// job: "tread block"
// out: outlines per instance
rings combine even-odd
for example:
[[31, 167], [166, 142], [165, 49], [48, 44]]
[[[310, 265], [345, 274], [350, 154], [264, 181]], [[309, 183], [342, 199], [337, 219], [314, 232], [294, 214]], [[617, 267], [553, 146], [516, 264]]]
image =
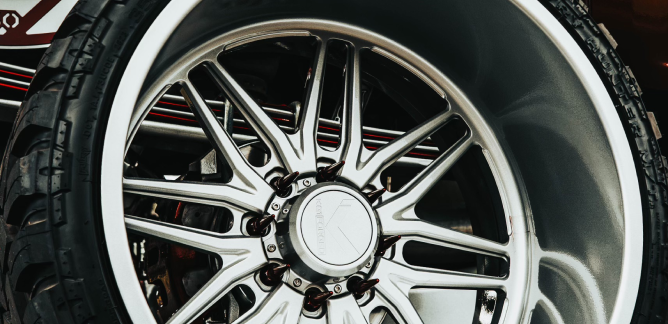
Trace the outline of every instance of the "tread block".
[[66, 216], [65, 218], [66, 213], [64, 209], [65, 208], [62, 203], [62, 196], [58, 195], [52, 199], [52, 223], [54, 226], [58, 226], [62, 225], [66, 223]]
[[655, 116], [653, 112], [648, 112], [647, 115], [651, 125], [652, 130], [657, 140], [662, 138], [662, 135], [660, 130]]
[[63, 286], [69, 300], [74, 302], [70, 302], [70, 306], [74, 319], [77, 324], [86, 322], [89, 319], [94, 316], [94, 314], [86, 302], [87, 298], [84, 282], [82, 279], [67, 279], [63, 281]]
[[26, 308], [23, 319], [24, 323], [32, 323], [57, 324], [65, 322], [61, 320], [62, 316], [67, 316], [67, 313], [58, 311], [54, 305], [59, 306], [65, 303], [65, 299], [57, 291], [58, 286], [54, 286], [33, 297]]
[[58, 122], [56, 138], [55, 142], [59, 147], [64, 148], [64, 144], [67, 133], [69, 127], [69, 123], [65, 121], [60, 120]]
[[55, 107], [57, 107], [58, 101], [58, 93], [51, 91], [40, 91], [31, 96], [30, 99], [23, 105], [27, 105], [28, 109], [22, 109], [20, 114], [17, 119], [18, 125], [15, 130], [16, 133], [20, 133], [27, 125], [35, 125], [47, 128], [51, 128], [56, 118], [55, 115]]
[[69, 277], [73, 276], [72, 267], [71, 249], [67, 248], [62, 248], [57, 251], [57, 256], [61, 275]]
[[9, 278], [6, 278], [4, 287], [7, 298], [7, 302], [8, 306], [7, 311], [4, 318], [7, 323], [13, 323], [20, 324], [21, 319], [21, 315], [24, 311], [27, 304], [27, 298], [22, 294], [14, 294], [12, 287], [9, 283]]
[[93, 30], [92, 35], [94, 37], [98, 40], [99, 40], [105, 35], [107, 30], [111, 23], [108, 19], [102, 18], [98, 19], [97, 23]]
[[13, 203], [19, 196], [38, 194], [45, 194], [48, 189], [48, 180], [46, 176], [42, 175], [41, 171], [47, 168], [47, 150], [39, 150], [31, 153], [19, 159], [19, 162], [15, 164], [9, 174], [8, 184], [11, 186], [7, 195], [4, 208], [5, 220], [7, 220], [8, 214], [11, 211]]
[[75, 37], [70, 36], [65, 38], [59, 39], [54, 39], [51, 46], [47, 49], [36, 71], [36, 76], [43, 68], [50, 68], [54, 69], [61, 68], [66, 68], [68, 67], [65, 62], [68, 56], [68, 52], [70, 48], [71, 43]]
[[16, 290], [20, 290], [24, 292], [30, 292], [37, 281], [44, 275], [49, 274], [53, 274], [53, 243], [50, 235], [45, 234], [33, 235], [24, 237], [15, 241], [10, 248], [7, 265], [10, 270], [8, 276], [10, 285]]
[[83, 82], [82, 81], [84, 78], [83, 74], [77, 74], [72, 77], [70, 81], [70, 85], [67, 87], [66, 92], [66, 97], [69, 98], [74, 98], [78, 96], [80, 90], [80, 86]]

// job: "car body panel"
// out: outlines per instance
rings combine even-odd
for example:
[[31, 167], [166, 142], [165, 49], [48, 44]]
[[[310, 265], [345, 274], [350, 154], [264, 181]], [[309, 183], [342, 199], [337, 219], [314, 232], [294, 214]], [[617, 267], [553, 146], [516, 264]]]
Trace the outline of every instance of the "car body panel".
[[48, 46], [52, 39], [55, 33], [77, 1], [75, 0], [2, 0], [0, 3], [0, 48], [4, 49], [38, 47]]

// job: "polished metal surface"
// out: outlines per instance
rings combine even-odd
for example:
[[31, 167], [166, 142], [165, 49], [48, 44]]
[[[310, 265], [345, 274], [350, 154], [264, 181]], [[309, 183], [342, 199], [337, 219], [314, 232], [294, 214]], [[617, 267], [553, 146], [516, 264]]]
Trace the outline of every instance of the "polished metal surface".
[[13, 122], [17, 115], [21, 102], [12, 100], [0, 99], [0, 122]]
[[330, 190], [316, 195], [307, 203], [299, 218], [302, 237], [308, 250], [323, 262], [334, 265], [346, 265], [358, 260], [371, 245], [373, 235], [372, 226], [369, 213], [361, 201], [344, 191]]
[[[189, 140], [207, 141], [206, 136], [201, 128], [197, 127], [180, 125], [148, 120], [144, 120], [138, 130], [138, 134], [142, 133], [161, 136]], [[369, 127], [364, 127], [363, 131], [374, 136], [387, 137], [398, 137], [404, 133], [388, 130]], [[193, 117], [193, 113], [183, 112], [177, 112], [158, 107], [153, 107], [151, 111], [160, 112], [166, 112], [177, 116], [181, 115], [189, 117]], [[437, 146], [417, 145], [413, 149], [423, 152], [435, 154], [439, 152]], [[232, 137], [238, 142], [245, 142], [257, 140], [257, 137], [251, 135], [233, 134]], [[363, 144], [371, 146], [382, 146], [390, 142], [387, 140], [363, 139]], [[318, 132], [318, 137], [334, 141], [339, 141], [339, 135], [321, 132]], [[320, 118], [319, 125], [327, 125], [330, 127], [340, 127], [340, 124], [330, 120]], [[234, 119], [235, 125], [246, 125], [244, 120]], [[294, 128], [283, 126], [279, 127], [286, 131], [290, 131]], [[4, 104], [0, 100], [0, 105]]]
[[362, 269], [371, 259], [375, 251], [379, 235], [378, 222], [375, 213], [366, 199], [359, 191], [349, 186], [332, 182], [327, 182], [310, 187], [302, 192], [292, 207], [288, 216], [289, 228], [285, 241], [289, 243], [287, 249], [294, 249], [295, 257], [288, 259], [292, 266], [293, 271], [312, 280], [316, 280], [327, 277], [340, 277], [349, 276]]
[[[121, 126], [107, 129], [102, 161], [102, 209], [106, 237], [125, 237], [128, 230], [216, 253], [229, 260], [227, 266], [172, 317], [168, 323], [188, 323], [235, 285], [244, 284], [255, 292], [256, 304], [238, 320], [245, 323], [286, 323], [364, 323], [377, 319], [375, 310], [382, 307], [401, 323], [422, 323], [431, 318], [454, 321], [464, 314], [449, 315], [419, 302], [418, 296], [439, 289], [494, 289], [507, 294], [500, 318], [503, 323], [528, 323], [536, 307], [548, 313], [553, 323], [571, 322], [573, 314], [586, 313], [585, 323], [628, 323], [634, 305], [642, 247], [642, 228], [639, 192], [631, 153], [616, 111], [592, 66], [572, 38], [538, 2], [526, 1], [495, 3], [502, 10], [489, 12], [510, 14], [524, 25], [494, 30], [522, 37], [528, 32], [532, 41], [514, 44], [527, 60], [516, 60], [509, 54], [503, 64], [524, 66], [522, 77], [509, 78], [496, 70], [500, 64], [487, 66], [495, 82], [474, 82], [466, 78], [480, 78], [477, 70], [463, 70], [472, 59], [487, 59], [470, 53], [498, 53], [480, 50], [474, 42], [447, 47], [451, 56], [461, 55], [452, 65], [435, 67], [404, 45], [357, 26], [328, 20], [306, 19], [273, 20], [226, 31], [189, 52], [144, 86], [149, 70], [179, 24], [201, 2], [185, 0], [168, 4], [149, 30], [130, 61], [114, 101], [109, 122]], [[218, 236], [123, 215], [123, 191], [229, 207], [238, 225], [247, 211], [264, 212], [272, 203], [285, 204], [287, 200], [275, 198], [265, 179], [275, 168], [315, 175], [318, 159], [347, 162], [340, 177], [358, 192], [366, 186], [380, 188], [379, 173], [455, 116], [465, 121], [471, 132], [444, 152], [398, 193], [387, 193], [368, 215], [378, 214], [378, 235], [403, 235], [393, 255], [378, 259], [367, 271], [380, 281], [371, 300], [360, 306], [349, 293], [328, 300], [327, 317], [316, 319], [301, 316], [302, 294], [292, 273], [285, 275], [284, 283], [271, 292], [264, 291], [253, 279], [256, 270], [274, 256], [264, 248], [276, 232], [263, 239], [244, 237], [240, 227]], [[184, 96], [204, 127], [204, 133], [236, 170], [230, 183], [212, 185], [123, 178], [123, 155], [147, 112], [171, 84], [183, 85]], [[314, 35], [320, 44], [303, 118], [297, 134], [285, 134], [213, 58], [227, 47], [257, 37], [265, 39], [285, 35]], [[449, 102], [449, 107], [374, 153], [364, 148], [361, 134], [359, 50], [374, 47], [414, 70], [435, 89], [442, 89]], [[441, 227], [417, 218], [414, 206], [434, 184], [471, 147], [480, 147], [490, 166], [501, 195], [510, 241], [502, 244]], [[341, 140], [344, 145], [328, 151], [315, 144], [321, 78], [327, 40], [333, 37], [349, 41], [352, 45]], [[204, 63], [269, 148], [273, 157], [265, 167], [250, 166], [187, 77], [187, 71]], [[510, 259], [508, 276], [496, 277], [419, 267], [407, 263], [401, 252], [408, 241], [417, 241]], [[115, 277], [133, 323], [155, 323], [137, 280], [129, 252], [122, 244], [107, 244]], [[551, 50], [542, 52], [568, 82], [558, 84], [567, 90], [545, 93], [531, 87], [551, 86], [560, 78], [545, 79], [545, 71], [534, 65], [540, 45]], [[324, 264], [322, 272], [329, 271], [347, 261], [346, 257], [319, 258], [312, 251], [313, 239], [300, 243], [307, 251], [297, 252], [298, 258]], [[456, 5], [440, 23], [452, 24], [474, 18], [466, 14], [468, 6], [482, 5], [473, 1]], [[528, 97], [510, 98], [528, 93], [544, 101], [561, 100], [560, 110]], [[477, 40], [491, 46], [502, 37], [492, 32]], [[480, 28], [494, 27], [495, 20], [482, 20]], [[458, 307], [465, 309], [472, 298], [461, 298]], [[504, 94], [491, 101], [480, 93]], [[298, 220], [306, 214], [289, 211]], [[305, 189], [303, 201], [313, 201]], [[584, 133], [589, 141], [578, 141]], [[572, 226], [584, 223], [595, 226]]]
[[[351, 245], [361, 250], [351, 256], [337, 255], [320, 256], [312, 252], [313, 245], [303, 237], [304, 208], [312, 208], [310, 192], [329, 191], [328, 186], [315, 186], [303, 192], [290, 213], [290, 248], [295, 251], [294, 256], [287, 255], [300, 282], [315, 280], [313, 274], [328, 277], [348, 276], [365, 268], [374, 252], [380, 229], [388, 225], [388, 235], [396, 234], [405, 235], [405, 241], [414, 240], [445, 246], [462, 246], [479, 253], [494, 255], [517, 260], [511, 263], [510, 277], [497, 278], [415, 267], [407, 263], [398, 252], [392, 259], [382, 258], [369, 269], [371, 275], [381, 280], [374, 288], [377, 295], [366, 306], [349, 312], [368, 318], [377, 306], [385, 308], [396, 318], [412, 323], [420, 321], [408, 298], [408, 292], [412, 287], [501, 289], [511, 296], [520, 296], [526, 282], [525, 271], [526, 264], [521, 256], [527, 247], [522, 235], [514, 235], [511, 242], [500, 244], [439, 227], [409, 216], [396, 219], [393, 215], [414, 213], [415, 202], [473, 145], [482, 146], [497, 168], [505, 164], [503, 155], [483, 120], [456, 105], [451, 106], [372, 153], [362, 145], [359, 100], [352, 99], [358, 96], [360, 78], [359, 53], [365, 46], [356, 47], [348, 65], [350, 93], [343, 113], [341, 139], [344, 144], [333, 150], [327, 150], [315, 144], [319, 91], [327, 41], [334, 31], [350, 42], [363, 44], [389, 42], [376, 35], [347, 26], [325, 21], [276, 21], [260, 25], [254, 25], [213, 40], [179, 60], [144, 95], [145, 108], [135, 111], [129, 135], [131, 139], [147, 108], [161, 95], [169, 84], [180, 83], [185, 99], [194, 111], [208, 138], [229, 161], [235, 173], [230, 183], [209, 185], [137, 179], [124, 179], [126, 192], [222, 206], [257, 212], [275, 204], [282, 210], [285, 199], [271, 202], [260, 179], [267, 178], [276, 167], [284, 167], [288, 173], [296, 171], [306, 175], [315, 173], [317, 159], [347, 160], [339, 178], [351, 186], [335, 185], [336, 189], [358, 200], [357, 208], [364, 208], [370, 228], [359, 228], [362, 240]], [[243, 35], [261, 35], [269, 30], [275, 38], [282, 35], [277, 29], [290, 30], [307, 29], [310, 35], [315, 35], [321, 39], [312, 80], [310, 94], [299, 129], [295, 134], [285, 134], [244, 91], [218, 62], [207, 57], [223, 49], [227, 42], [233, 42]], [[380, 187], [380, 173], [455, 117], [465, 120], [472, 131], [454, 147], [444, 152], [407, 187], [412, 189], [386, 195], [387, 201], [395, 204], [381, 204], [384, 216], [378, 226], [374, 212], [359, 191], [369, 185]], [[209, 69], [231, 100], [258, 133], [260, 139], [268, 145], [273, 157], [265, 166], [253, 167], [244, 162], [234, 144], [183, 71], [200, 64]], [[204, 310], [192, 306], [179, 310], [175, 318], [191, 318]], [[522, 304], [518, 303], [510, 308], [514, 317], [521, 317]], [[514, 193], [512, 178], [499, 181]], [[415, 64], [427, 65], [407, 52]], [[522, 218], [515, 200], [515, 214], [516, 219]], [[384, 45], [399, 50], [397, 45], [389, 43]], [[357, 228], [345, 228], [345, 232], [354, 232]], [[265, 245], [272, 239], [267, 237], [263, 238]], [[403, 290], [396, 290], [400, 281]], [[369, 37], [361, 41], [360, 34]], [[513, 228], [523, 228], [521, 222]], [[350, 294], [340, 298], [353, 298]], [[403, 66], [412, 65], [404, 61]]]
[[21, 73], [29, 76], [33, 76], [36, 72], [36, 70], [15, 65], [2, 62], [0, 62], [0, 68], [6, 70], [13, 72]]
[[[3, 76], [0, 79], [0, 83], [2, 83], [5, 90], [13, 88], [15, 89], [27, 89], [35, 73], [35, 70], [11, 64], [0, 62], [0, 71]], [[10, 91], [2, 91], [0, 94], [0, 122], [13, 122], [16, 118], [19, 109], [21, 104], [20, 97]]]

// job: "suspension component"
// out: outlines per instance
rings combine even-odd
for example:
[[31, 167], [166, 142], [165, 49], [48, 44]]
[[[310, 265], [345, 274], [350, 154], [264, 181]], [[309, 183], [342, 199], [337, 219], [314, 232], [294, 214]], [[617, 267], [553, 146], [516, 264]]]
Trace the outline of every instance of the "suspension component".
[[249, 235], [253, 236], [257, 236], [262, 235], [265, 229], [267, 229], [274, 220], [276, 215], [269, 215], [271, 216], [260, 217], [256, 217], [248, 221], [246, 225], [246, 229]]
[[356, 299], [360, 299], [364, 296], [365, 292], [372, 288], [374, 286], [379, 283], [379, 279], [374, 279], [364, 280], [360, 277], [354, 276], [348, 280], [347, 288], [353, 295]]
[[372, 204], [382, 195], [386, 192], [386, 189], [384, 188], [380, 188], [382, 189], [375, 190], [365, 194], [370, 204]]
[[387, 250], [393, 246], [400, 238], [401, 240], [401, 236], [397, 235], [398, 236], [393, 236], [387, 237], [381, 242], [379, 247], [375, 255], [376, 256], [383, 256]]
[[283, 177], [279, 177], [275, 178], [270, 182], [275, 191], [278, 196], [284, 197], [290, 194], [291, 189], [291, 185], [298, 176], [300, 172], [296, 171]]
[[260, 271], [260, 279], [262, 283], [268, 286], [276, 286], [281, 282], [283, 274], [291, 268], [289, 264], [280, 265], [270, 264]]
[[321, 292], [320, 290], [312, 288], [312, 289], [307, 290], [305, 296], [303, 305], [304, 309], [310, 312], [314, 312], [318, 310], [326, 301], [328, 299], [334, 294], [330, 291], [326, 292]]
[[341, 161], [330, 165], [326, 167], [320, 168], [315, 178], [317, 182], [321, 182], [332, 181], [336, 179], [338, 177], [338, 173], [345, 163], [345, 161]]

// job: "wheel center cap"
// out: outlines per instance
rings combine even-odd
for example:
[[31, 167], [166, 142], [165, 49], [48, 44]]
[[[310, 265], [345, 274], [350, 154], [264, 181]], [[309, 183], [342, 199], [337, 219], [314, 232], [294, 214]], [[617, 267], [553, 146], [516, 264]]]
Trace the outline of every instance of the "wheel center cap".
[[364, 204], [356, 197], [347, 192], [334, 188], [313, 196], [306, 204], [301, 214], [301, 233], [308, 249], [321, 261], [334, 265], [346, 265], [358, 260], [367, 250], [371, 243], [373, 234], [371, 216]]
[[307, 189], [296, 199], [289, 212], [287, 231], [277, 235], [277, 241], [286, 243], [284, 255], [285, 260], [290, 263], [292, 270], [310, 280], [319, 280], [325, 277], [342, 277], [351, 275], [363, 268], [372, 258], [378, 242], [379, 229], [376, 215], [365, 196], [356, 189], [345, 184], [334, 182], [318, 184]]

